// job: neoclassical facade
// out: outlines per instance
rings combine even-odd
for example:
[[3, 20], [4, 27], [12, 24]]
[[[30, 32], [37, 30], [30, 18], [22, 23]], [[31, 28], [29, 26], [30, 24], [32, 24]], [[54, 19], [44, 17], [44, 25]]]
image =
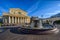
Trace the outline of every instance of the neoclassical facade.
[[3, 23], [10, 24], [21, 24], [26, 23], [30, 23], [30, 17], [26, 15], [28, 14], [24, 11], [18, 8], [11, 8], [8, 13], [5, 13], [4, 11], [3, 16]]

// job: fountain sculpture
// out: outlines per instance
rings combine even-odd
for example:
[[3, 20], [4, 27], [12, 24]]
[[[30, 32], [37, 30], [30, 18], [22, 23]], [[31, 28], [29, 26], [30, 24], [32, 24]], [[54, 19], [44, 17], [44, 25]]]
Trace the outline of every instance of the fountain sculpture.
[[[43, 23], [42, 19], [41, 19], [37, 17], [31, 17], [30, 25], [28, 27], [30, 28], [21, 28], [22, 32], [24, 33], [28, 33], [41, 34], [47, 34], [58, 33], [59, 31], [59, 29], [58, 28], [53, 26], [49, 24], [48, 24], [48, 27], [46, 29], [45, 26], [47, 26], [47, 25], [43, 24], [45, 25], [44, 27], [43, 25], [42, 21]], [[48, 28], [49, 27], [51, 28]]]

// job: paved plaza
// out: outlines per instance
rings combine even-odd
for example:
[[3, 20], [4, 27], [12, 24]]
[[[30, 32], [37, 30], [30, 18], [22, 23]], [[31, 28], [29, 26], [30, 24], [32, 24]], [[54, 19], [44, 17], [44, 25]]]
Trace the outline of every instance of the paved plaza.
[[[19, 33], [21, 34], [13, 33], [9, 30], [11, 29], [6, 29], [8, 30], [2, 33], [0, 33], [0, 40], [60, 40], [60, 32], [57, 34], [44, 35], [40, 35], [30, 34], [25, 34]], [[57, 27], [60, 29], [60, 26]]]

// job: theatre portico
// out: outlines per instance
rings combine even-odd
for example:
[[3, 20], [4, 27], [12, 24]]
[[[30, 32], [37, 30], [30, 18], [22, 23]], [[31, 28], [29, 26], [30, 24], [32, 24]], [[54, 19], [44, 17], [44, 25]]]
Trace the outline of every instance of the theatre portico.
[[11, 8], [9, 12], [7, 13], [4, 12], [3, 15], [3, 23], [6, 24], [19, 24], [30, 23], [30, 17], [26, 15], [28, 14], [26, 12], [21, 10], [22, 9], [15, 8]]

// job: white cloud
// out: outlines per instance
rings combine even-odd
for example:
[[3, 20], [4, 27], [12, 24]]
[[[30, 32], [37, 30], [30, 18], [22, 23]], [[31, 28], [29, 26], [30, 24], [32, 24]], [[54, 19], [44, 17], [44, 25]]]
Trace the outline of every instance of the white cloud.
[[60, 13], [60, 11], [56, 11], [52, 13], [46, 13], [44, 17], [52, 17], [50, 16], [55, 15], [59, 13]]
[[55, 13], [60, 13], [60, 10], [56, 10], [58, 11], [55, 11]]
[[29, 13], [30, 13], [37, 9], [40, 2], [41, 1], [37, 1], [36, 3], [31, 6], [33, 7], [31, 7], [26, 11]]

